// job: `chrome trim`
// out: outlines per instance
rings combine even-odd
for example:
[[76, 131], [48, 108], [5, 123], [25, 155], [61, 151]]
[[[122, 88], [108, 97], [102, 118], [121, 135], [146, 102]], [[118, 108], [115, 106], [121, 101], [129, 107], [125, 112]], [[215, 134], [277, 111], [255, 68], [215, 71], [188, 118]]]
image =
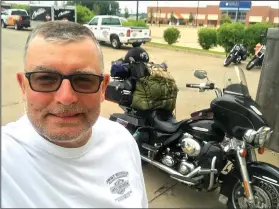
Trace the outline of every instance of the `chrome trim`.
[[214, 171], [213, 171], [215, 168], [216, 160], [217, 160], [216, 156], [214, 156], [211, 163], [210, 179], [210, 183], [208, 189], [209, 190], [211, 190], [213, 186], [214, 180]]
[[196, 185], [194, 183], [185, 181], [174, 177], [172, 176], [170, 176], [171, 178], [182, 183], [190, 185]]
[[256, 152], [254, 148], [252, 148], [251, 150], [250, 148], [250, 152], [251, 160], [252, 162], [256, 162], [257, 160]]
[[279, 184], [277, 184], [273, 182], [269, 181], [266, 179], [261, 178], [253, 175], [253, 177], [261, 180], [276, 186], [279, 187]]
[[[185, 176], [176, 171], [171, 168], [166, 166], [161, 163], [151, 160], [146, 157], [141, 155], [141, 159], [149, 163], [166, 172], [171, 175], [177, 175], [182, 177], [186, 177]], [[171, 176], [171, 178], [175, 178], [175, 180], [179, 181], [186, 184], [194, 185], [194, 183], [190, 182], [182, 181], [184, 180], [176, 179], [175, 177]]]
[[248, 184], [248, 191], [250, 195], [251, 196], [247, 197], [248, 201], [254, 205], [255, 205], [255, 201], [253, 193], [251, 186], [248, 172], [246, 164], [246, 159], [241, 156], [240, 157], [240, 153], [241, 147], [238, 147], [237, 152], [237, 159], [239, 163], [240, 167], [240, 169], [243, 181], [246, 181]]

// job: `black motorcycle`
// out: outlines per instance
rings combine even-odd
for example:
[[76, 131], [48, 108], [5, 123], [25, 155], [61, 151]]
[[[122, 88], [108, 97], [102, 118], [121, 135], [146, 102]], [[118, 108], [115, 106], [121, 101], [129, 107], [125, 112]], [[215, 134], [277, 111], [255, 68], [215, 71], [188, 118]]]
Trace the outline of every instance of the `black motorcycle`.
[[[219, 201], [231, 208], [279, 208], [279, 169], [271, 164], [257, 161], [255, 148], [261, 154], [264, 150], [264, 145], [269, 139], [272, 132], [259, 110], [259, 105], [250, 97], [243, 70], [235, 66], [233, 74], [226, 74], [226, 85], [222, 92], [215, 84], [209, 82], [206, 71], [198, 70], [193, 74], [200, 79], [207, 79], [207, 83], [199, 84], [185, 84], [190, 88], [197, 88], [202, 92], [206, 90], [215, 90], [217, 97], [211, 103], [209, 108], [192, 113], [190, 118], [178, 122], [172, 112], [161, 110], [139, 111], [124, 105], [119, 105], [125, 113], [115, 113], [110, 116], [110, 120], [118, 122], [128, 129], [137, 142], [141, 155], [142, 161], [150, 164], [169, 174], [174, 179], [199, 191], [210, 192], [220, 187]], [[132, 85], [124, 84], [127, 80], [113, 80], [111, 88], [116, 87], [122, 96], [122, 102], [125, 95], [131, 95], [131, 91], [125, 89]]]
[[266, 50], [266, 46], [264, 45], [262, 45], [258, 51], [254, 56], [252, 59], [252, 60], [249, 61], [246, 67], [247, 70], [251, 70], [254, 67], [261, 67], [263, 63], [265, 51]]
[[246, 47], [245, 47], [241, 44], [235, 44], [233, 48], [231, 50], [229, 54], [226, 58], [224, 62], [224, 66], [226, 66], [230, 65], [231, 62], [235, 62], [233, 63], [238, 64], [242, 61], [245, 61], [249, 55], [249, 54]]
[[249, 61], [246, 67], [246, 70], [250, 70], [254, 67], [259, 67], [261, 68], [263, 63], [265, 51], [266, 49], [266, 41], [267, 29], [263, 31], [262, 32], [260, 36], [262, 40], [262, 45], [258, 51], [253, 57], [252, 60]]

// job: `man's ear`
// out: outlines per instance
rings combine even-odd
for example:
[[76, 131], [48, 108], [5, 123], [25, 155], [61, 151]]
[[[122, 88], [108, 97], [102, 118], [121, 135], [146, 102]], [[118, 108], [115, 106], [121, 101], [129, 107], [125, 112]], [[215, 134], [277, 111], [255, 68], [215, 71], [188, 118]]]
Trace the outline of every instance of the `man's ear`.
[[21, 93], [22, 93], [23, 100], [25, 100], [26, 86], [24, 73], [23, 72], [19, 72], [16, 74], [18, 83], [21, 89]]
[[108, 74], [104, 74], [104, 79], [102, 83], [101, 90], [101, 101], [102, 103], [105, 99], [105, 95], [106, 89], [109, 83], [110, 79], [110, 75]]

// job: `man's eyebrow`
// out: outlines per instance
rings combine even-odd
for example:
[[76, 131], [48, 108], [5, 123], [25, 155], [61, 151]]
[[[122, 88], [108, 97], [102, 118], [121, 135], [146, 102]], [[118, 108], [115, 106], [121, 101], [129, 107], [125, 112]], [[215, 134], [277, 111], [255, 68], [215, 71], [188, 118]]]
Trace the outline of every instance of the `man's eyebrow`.
[[31, 69], [33, 70], [30, 72], [38, 72], [42, 71], [47, 72], [58, 72], [58, 69], [47, 67], [41, 66], [37, 66]]
[[72, 72], [74, 73], [72, 74], [77, 73], [92, 74], [92, 73], [95, 74], [98, 72], [94, 69], [76, 69]]
[[[54, 72], [58, 73], [62, 72], [58, 69], [42, 66], [37, 66], [33, 68], [32, 71], [34, 72], [38, 72], [42, 71], [47, 72]], [[98, 72], [94, 69], [74, 69], [72, 73], [71, 74], [83, 73], [86, 74], [95, 74]]]

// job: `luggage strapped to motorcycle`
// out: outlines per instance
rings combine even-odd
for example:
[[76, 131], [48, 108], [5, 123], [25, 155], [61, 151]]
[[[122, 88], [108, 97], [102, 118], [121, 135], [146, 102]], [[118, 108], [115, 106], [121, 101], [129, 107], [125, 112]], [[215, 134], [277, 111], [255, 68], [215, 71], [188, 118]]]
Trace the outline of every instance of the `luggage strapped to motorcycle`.
[[163, 68], [159, 65], [155, 64], [148, 64], [142, 63], [136, 67], [140, 67], [137, 69], [131, 70], [131, 75], [136, 81], [136, 87], [133, 93], [133, 100], [131, 106], [133, 108], [141, 110], [148, 110], [161, 109], [170, 111], [174, 111], [176, 104], [177, 95], [178, 91], [178, 88], [174, 79], [169, 72], [168, 72]]

